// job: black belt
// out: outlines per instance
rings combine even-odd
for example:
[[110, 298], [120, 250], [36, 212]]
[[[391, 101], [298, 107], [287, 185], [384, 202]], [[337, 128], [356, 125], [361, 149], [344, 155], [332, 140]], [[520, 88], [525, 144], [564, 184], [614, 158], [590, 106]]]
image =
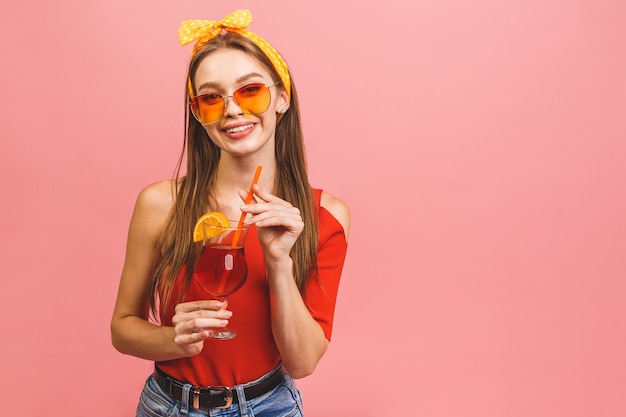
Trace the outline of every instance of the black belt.
[[[188, 395], [187, 403], [197, 409], [222, 408], [226, 408], [239, 402], [237, 392], [230, 387], [222, 386], [216, 386], [204, 387], [192, 386]], [[283, 380], [286, 372], [284, 366], [281, 365], [267, 378], [257, 383], [249, 385], [244, 387], [244, 393], [247, 400], [258, 397], [270, 391], [280, 384]], [[176, 379], [170, 376], [155, 366], [154, 378], [157, 383], [165, 392], [178, 401], [183, 402], [183, 388], [187, 383]]]

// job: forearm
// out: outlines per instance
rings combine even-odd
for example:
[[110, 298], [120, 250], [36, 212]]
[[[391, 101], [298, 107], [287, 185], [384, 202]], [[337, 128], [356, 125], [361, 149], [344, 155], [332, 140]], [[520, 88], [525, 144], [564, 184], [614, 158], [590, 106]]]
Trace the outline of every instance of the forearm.
[[174, 341], [174, 328], [169, 326], [160, 326], [149, 322], [137, 316], [128, 316], [112, 320], [111, 327], [112, 343], [116, 349], [122, 353], [153, 361], [162, 361], [180, 358], [185, 356], [184, 352]]
[[294, 280], [292, 270], [292, 262], [290, 258], [285, 261], [277, 263], [267, 262], [270, 291], [271, 315], [272, 329], [275, 341], [280, 352], [284, 363], [287, 369], [294, 378], [300, 378], [311, 374], [326, 350], [328, 343], [321, 327], [312, 317], [305, 304]]

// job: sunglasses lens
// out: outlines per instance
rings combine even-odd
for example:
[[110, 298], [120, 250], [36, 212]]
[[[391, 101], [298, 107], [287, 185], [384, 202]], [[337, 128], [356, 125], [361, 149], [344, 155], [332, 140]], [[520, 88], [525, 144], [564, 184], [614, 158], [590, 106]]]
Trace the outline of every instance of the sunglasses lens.
[[217, 94], [204, 94], [190, 100], [192, 110], [195, 116], [200, 123], [205, 124], [213, 123], [222, 117], [224, 110], [224, 100], [222, 96]]
[[[271, 100], [271, 96], [269, 88], [266, 85], [259, 83], [244, 86], [234, 92], [233, 97], [236, 103], [243, 112], [250, 114], [261, 114], [267, 110]], [[204, 94], [190, 99], [190, 103], [192, 111], [197, 120], [202, 124], [208, 124], [216, 122], [223, 116], [225, 108], [225, 100], [220, 94]]]
[[235, 100], [238, 105], [244, 112], [252, 114], [260, 114], [266, 111], [269, 106], [271, 99], [270, 90], [266, 85], [258, 83], [259, 84], [249, 84], [235, 91], [233, 95]]

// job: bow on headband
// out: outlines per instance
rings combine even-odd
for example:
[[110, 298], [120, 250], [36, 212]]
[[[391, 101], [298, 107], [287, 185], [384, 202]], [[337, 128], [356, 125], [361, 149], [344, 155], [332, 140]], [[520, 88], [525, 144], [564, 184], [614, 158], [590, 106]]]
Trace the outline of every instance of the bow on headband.
[[249, 10], [239, 10], [230, 14], [220, 21], [196, 20], [187, 20], [182, 22], [179, 31], [179, 39], [182, 46], [197, 40], [192, 53], [195, 54], [201, 45], [207, 42], [218, 35], [224, 30], [237, 33], [245, 37], [250, 40], [262, 50], [272, 63], [280, 78], [287, 93], [291, 96], [290, 79], [287, 65], [279, 53], [263, 38], [247, 29], [252, 20], [252, 16]]

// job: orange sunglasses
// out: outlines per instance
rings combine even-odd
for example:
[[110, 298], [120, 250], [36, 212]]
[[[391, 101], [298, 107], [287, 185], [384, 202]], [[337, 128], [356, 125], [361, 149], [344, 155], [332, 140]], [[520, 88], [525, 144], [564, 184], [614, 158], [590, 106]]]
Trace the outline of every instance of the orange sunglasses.
[[254, 83], [248, 84], [238, 89], [231, 96], [225, 96], [215, 93], [202, 94], [195, 97], [190, 97], [190, 105], [192, 112], [197, 120], [204, 125], [211, 124], [217, 122], [224, 114], [226, 106], [226, 99], [231, 98], [244, 113], [257, 115], [265, 112], [268, 108], [271, 101], [271, 97], [270, 88], [280, 84], [280, 81], [272, 85], [268, 85], [261, 83]]

